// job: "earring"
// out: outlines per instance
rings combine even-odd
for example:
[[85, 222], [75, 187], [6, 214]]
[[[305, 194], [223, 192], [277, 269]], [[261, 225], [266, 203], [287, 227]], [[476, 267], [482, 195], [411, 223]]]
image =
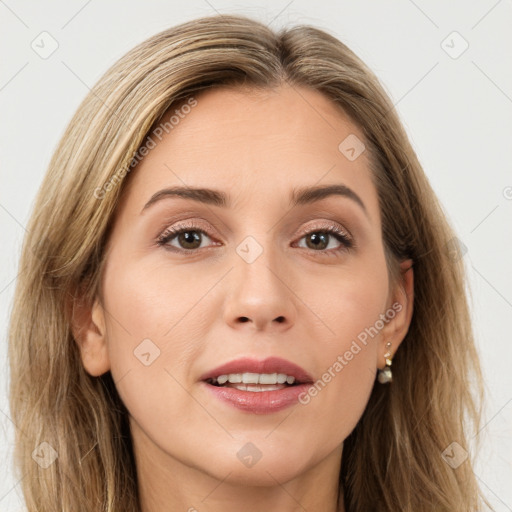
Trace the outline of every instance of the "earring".
[[391, 355], [391, 342], [387, 342], [386, 345], [387, 350], [385, 354], [384, 354], [386, 365], [384, 369], [378, 369], [378, 381], [382, 384], [388, 383], [392, 381], [392, 375], [391, 366], [392, 362]]

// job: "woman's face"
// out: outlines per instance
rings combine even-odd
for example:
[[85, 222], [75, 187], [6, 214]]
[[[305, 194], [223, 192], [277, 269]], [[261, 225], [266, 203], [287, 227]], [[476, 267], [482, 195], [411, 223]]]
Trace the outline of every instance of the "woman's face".
[[[138, 462], [148, 467], [194, 469], [216, 479], [274, 485], [326, 465], [336, 477], [343, 443], [363, 413], [375, 381], [377, 367], [384, 367], [385, 342], [391, 341], [393, 353], [406, 333], [409, 313], [404, 295], [390, 285], [384, 254], [377, 192], [372, 182], [362, 132], [324, 96], [311, 90], [284, 86], [276, 90], [255, 91], [228, 89], [211, 90], [196, 97], [189, 107], [166, 113], [167, 130], [152, 138], [144, 158], [132, 172], [114, 223], [103, 278], [102, 306], [94, 305], [92, 317], [98, 327], [96, 342], [104, 348], [82, 356], [89, 373], [100, 374], [109, 369], [129, 413]], [[260, 391], [233, 391], [234, 386], [218, 388], [201, 380], [204, 375], [219, 366], [243, 357], [260, 361], [276, 356], [300, 366], [316, 383], [316, 393], [306, 384], [299, 398], [284, 406], [279, 397], [291, 395], [290, 386], [255, 397]], [[160, 191], [173, 188], [210, 189], [216, 193], [177, 195]], [[338, 194], [304, 194], [305, 189], [338, 186]], [[219, 388], [236, 402], [219, 399]], [[185, 228], [181, 235], [168, 232]], [[264, 401], [266, 408], [254, 403]]]

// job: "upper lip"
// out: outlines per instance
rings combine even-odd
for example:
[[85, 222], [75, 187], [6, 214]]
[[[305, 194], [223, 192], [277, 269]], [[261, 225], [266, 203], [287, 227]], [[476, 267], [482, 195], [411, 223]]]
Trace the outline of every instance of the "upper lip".
[[242, 358], [231, 361], [221, 365], [203, 374], [199, 379], [203, 381], [223, 375], [248, 372], [262, 374], [280, 373], [295, 377], [296, 383], [308, 383], [313, 382], [312, 377], [302, 368], [293, 362], [277, 357], [270, 357], [263, 360], [258, 360], [250, 358]]

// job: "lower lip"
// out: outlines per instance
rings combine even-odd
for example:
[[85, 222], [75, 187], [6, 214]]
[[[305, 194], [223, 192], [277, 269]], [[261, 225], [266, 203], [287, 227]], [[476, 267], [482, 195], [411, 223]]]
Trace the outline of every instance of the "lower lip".
[[298, 398], [302, 393], [306, 393], [311, 384], [301, 384], [284, 388], [279, 390], [265, 391], [255, 392], [239, 390], [235, 388], [214, 386], [204, 381], [201, 382], [219, 399], [243, 411], [255, 414], [267, 414], [277, 412], [290, 406], [298, 403]]

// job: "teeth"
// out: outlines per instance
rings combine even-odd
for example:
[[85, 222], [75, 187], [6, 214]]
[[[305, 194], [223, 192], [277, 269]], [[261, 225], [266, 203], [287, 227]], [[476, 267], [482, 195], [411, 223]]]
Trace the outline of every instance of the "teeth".
[[256, 373], [243, 373], [242, 376], [242, 383], [247, 384], [258, 384], [260, 375]]
[[295, 377], [284, 374], [279, 374], [275, 373], [271, 374], [245, 373], [240, 374], [225, 374], [212, 379], [213, 382], [217, 382], [219, 385], [223, 385], [227, 383], [260, 384], [273, 385], [286, 383], [292, 385], [295, 381]]
[[226, 386], [233, 387], [239, 390], [245, 391], [258, 392], [278, 390], [282, 389], [286, 387], [284, 384], [272, 385], [248, 384], [226, 384]]
[[275, 384], [278, 382], [277, 379], [277, 374], [275, 373], [273, 374], [260, 374], [259, 377], [258, 383], [261, 384]]

